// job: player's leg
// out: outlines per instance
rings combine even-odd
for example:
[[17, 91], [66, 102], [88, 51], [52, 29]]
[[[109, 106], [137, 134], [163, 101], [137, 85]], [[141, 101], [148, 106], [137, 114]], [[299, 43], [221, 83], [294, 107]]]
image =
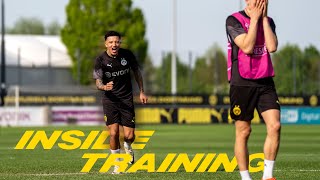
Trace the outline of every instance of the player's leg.
[[131, 158], [130, 162], [129, 163], [129, 164], [133, 164], [134, 162], [134, 153], [131, 145], [134, 141], [135, 137], [134, 131], [136, 130], [134, 128], [123, 126], [124, 132], [124, 147], [126, 154], [130, 154]]
[[262, 114], [261, 114], [265, 122], [267, 130], [267, 134], [264, 145], [264, 154], [265, 158], [264, 163], [265, 167], [264, 168], [263, 179], [268, 179], [273, 178], [273, 172], [275, 161], [278, 151], [280, 143], [280, 133], [281, 129], [280, 120], [280, 111], [276, 109], [272, 109], [262, 112]]
[[110, 135], [109, 140], [110, 140], [109, 142], [111, 151], [120, 150], [120, 146], [119, 133], [119, 124], [117, 123], [112, 124], [108, 125], [108, 127]]
[[248, 170], [249, 166], [249, 154], [247, 145], [248, 141], [251, 131], [251, 120], [253, 117], [254, 109], [256, 105], [257, 99], [257, 88], [253, 87], [230, 86], [230, 99], [231, 109], [230, 114], [232, 119], [235, 120], [235, 144], [234, 148], [235, 156], [237, 160], [240, 173], [242, 180], [251, 180], [251, 178]]
[[[120, 154], [120, 149], [119, 130], [119, 126], [120, 118], [119, 113], [117, 110], [116, 104], [109, 102], [108, 103], [104, 102], [103, 105], [104, 114], [104, 119], [109, 132], [109, 140], [110, 150], [111, 154]], [[114, 169], [113, 174], [119, 174], [118, 170], [119, 168], [118, 166], [114, 166]], [[118, 158], [117, 161], [119, 160]]]
[[251, 178], [248, 171], [249, 163], [249, 155], [248, 146], [247, 148], [248, 141], [251, 131], [251, 121], [241, 121], [239, 120], [235, 122], [236, 135], [235, 140], [234, 150], [235, 156], [237, 160], [238, 166], [242, 179], [251, 179]]
[[124, 147], [126, 154], [130, 154], [131, 156], [131, 160], [129, 163], [129, 164], [133, 164], [134, 162], [134, 152], [131, 145], [134, 141], [135, 137], [134, 131], [135, 133], [135, 115], [134, 108], [132, 100], [128, 100], [130, 101], [123, 102], [120, 112], [121, 116], [121, 124], [123, 125], [124, 135]]
[[274, 160], [276, 159], [277, 153], [279, 148], [280, 140], [280, 133], [281, 129], [280, 118], [280, 111], [275, 109], [270, 109], [272, 110], [268, 110], [262, 113], [262, 116], [265, 121], [267, 129], [267, 134], [264, 146], [265, 159]]
[[[119, 124], [117, 123], [112, 124], [108, 125], [109, 133], [110, 133], [109, 138], [109, 142], [111, 154], [120, 154], [120, 148], [119, 131]], [[112, 174], [119, 174], [119, 166], [115, 165]], [[116, 159], [116, 161], [120, 161], [120, 159]]]
[[265, 166], [264, 168], [263, 179], [269, 179], [273, 178], [273, 170], [275, 161], [278, 151], [280, 143], [280, 133], [281, 129], [280, 116], [280, 107], [277, 94], [276, 95], [275, 87], [271, 86], [270, 87], [262, 88], [262, 95], [260, 96], [259, 105], [259, 111], [261, 111], [261, 114], [265, 122], [267, 131], [267, 135], [265, 140], [264, 149], [265, 163], [264, 161]]
[[125, 126], [123, 127], [124, 131], [124, 142], [130, 144], [132, 144], [133, 143], [135, 138], [135, 133], [134, 135], [135, 128], [127, 127]]

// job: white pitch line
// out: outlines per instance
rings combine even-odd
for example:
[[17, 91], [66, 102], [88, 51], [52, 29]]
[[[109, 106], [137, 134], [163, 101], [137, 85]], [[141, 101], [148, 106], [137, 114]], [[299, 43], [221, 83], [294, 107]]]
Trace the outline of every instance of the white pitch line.
[[[14, 174], [0, 173], [0, 175], [18, 176], [57, 176], [74, 175], [81, 175], [98, 174], [106, 174], [104, 173], [51, 173], [45, 174], [47, 173], [31, 174], [26, 174], [20, 173]], [[283, 172], [320, 172], [320, 169], [314, 170], [305, 170], [299, 169], [301, 170], [297, 169], [299, 170], [276, 170], [274, 171]]]
[[287, 171], [288, 172], [320, 172], [320, 169], [314, 170], [305, 170], [299, 169], [301, 170], [276, 170], [274, 171], [279, 171], [283, 172]]
[[21, 176], [57, 176], [72, 175], [85, 175], [90, 173], [51, 173], [45, 174], [47, 173], [32, 174], [28, 174], [20, 173], [14, 174], [0, 173], [0, 175], [6, 175]]

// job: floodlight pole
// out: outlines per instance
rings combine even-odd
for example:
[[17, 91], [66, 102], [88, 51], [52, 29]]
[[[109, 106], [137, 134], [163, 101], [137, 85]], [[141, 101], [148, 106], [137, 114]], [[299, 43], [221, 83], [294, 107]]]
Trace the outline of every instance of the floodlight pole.
[[1, 0], [1, 81], [0, 90], [1, 98], [1, 102], [0, 106], [4, 106], [5, 102], [4, 101], [6, 94], [6, 86], [5, 82], [6, 76], [5, 77], [6, 73], [5, 53], [5, 40], [4, 35], [5, 37], [5, 32], [4, 13], [4, 0]]
[[173, 94], [173, 95], [177, 93], [177, 75], [176, 58], [177, 40], [177, 0], [173, 0], [173, 35], [173, 45], [171, 61], [171, 94]]

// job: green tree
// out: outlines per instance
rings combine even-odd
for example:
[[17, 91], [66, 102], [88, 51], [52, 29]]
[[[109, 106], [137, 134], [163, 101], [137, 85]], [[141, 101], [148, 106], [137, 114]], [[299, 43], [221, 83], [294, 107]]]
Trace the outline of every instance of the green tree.
[[201, 57], [197, 58], [193, 72], [193, 92], [200, 93], [206, 93], [208, 94], [213, 92], [213, 70], [209, 68], [210, 61], [211, 60], [206, 57]]
[[307, 95], [314, 94], [319, 92], [320, 82], [320, 54], [318, 50], [313, 46], [306, 47], [303, 51], [296, 45], [286, 44], [281, 50], [274, 54], [273, 59], [275, 70], [276, 75], [274, 79], [277, 86], [277, 90], [279, 94]]
[[123, 47], [131, 49], [135, 54], [140, 62], [138, 63], [143, 64], [146, 56], [147, 48], [147, 42], [145, 38], [145, 30], [146, 26], [142, 11], [139, 9], [132, 7], [132, 0], [70, 0], [66, 8], [67, 16], [67, 21], [61, 32], [62, 40], [67, 47], [69, 55], [72, 59], [73, 63], [72, 71], [75, 79], [78, 77], [77, 73], [78, 65], [80, 65], [81, 73], [81, 84], [88, 84], [92, 82], [92, 76], [93, 60], [104, 48], [104, 41], [103, 36], [107, 30], [115, 30], [119, 32], [123, 35]]
[[311, 46], [308, 47], [304, 49], [304, 61], [306, 65], [305, 74], [303, 82], [304, 82], [303, 90], [304, 94], [312, 94], [319, 93], [320, 81], [320, 54], [316, 47], [311, 45]]
[[153, 64], [151, 59], [150, 56], [147, 56], [143, 65], [143, 69], [142, 74], [144, 79], [144, 83], [145, 91], [149, 93], [156, 92], [157, 92], [156, 76], [156, 69]]
[[302, 94], [302, 88], [304, 76], [304, 73], [306, 73], [306, 69], [307, 64], [303, 60], [303, 53], [297, 45], [295, 45], [287, 44], [287, 45], [283, 47], [283, 48], [273, 55], [273, 60], [275, 71], [275, 75], [276, 73], [274, 80], [277, 87], [277, 92], [280, 94]]
[[61, 30], [61, 26], [58, 21], [54, 20], [56, 21], [53, 21], [49, 24], [48, 24], [46, 28], [47, 30], [47, 34], [50, 35], [59, 35]]
[[[156, 89], [158, 90], [157, 92], [170, 94], [171, 92], [171, 53], [167, 53], [162, 60], [162, 62], [161, 66], [157, 69], [156, 74], [156, 81], [157, 85]], [[189, 93], [189, 83], [185, 82], [189, 82], [188, 77], [187, 75], [189, 71], [189, 67], [181, 62], [180, 58], [178, 56], [177, 59], [177, 93]]]
[[228, 89], [227, 73], [226, 58], [225, 54], [224, 53], [221, 48], [216, 45], [213, 45], [212, 47], [208, 49], [204, 56], [201, 57], [196, 60], [195, 66], [193, 72], [193, 82], [194, 92], [199, 93], [215, 93], [226, 94]]
[[44, 26], [42, 21], [39, 19], [35, 17], [27, 18], [28, 17], [23, 17], [17, 20], [12, 28], [8, 28], [7, 31], [8, 34], [28, 34], [41, 35], [45, 34], [45, 26]]

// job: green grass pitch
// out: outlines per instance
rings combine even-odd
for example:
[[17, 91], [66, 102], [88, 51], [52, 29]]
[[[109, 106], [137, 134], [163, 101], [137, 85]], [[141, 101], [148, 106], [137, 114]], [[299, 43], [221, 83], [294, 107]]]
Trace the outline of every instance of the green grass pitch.
[[[89, 173], [79, 173], [87, 160], [81, 158], [84, 153], [109, 153], [109, 150], [74, 150], [70, 151], [58, 149], [57, 143], [51, 150], [44, 150], [38, 146], [35, 150], [15, 150], [14, 148], [21, 137], [26, 130], [45, 130], [49, 134], [55, 130], [82, 130], [87, 134], [92, 130], [104, 130], [103, 126], [90, 127], [78, 126], [52, 127], [30, 128], [6, 128], [2, 127], [0, 130], [0, 179], [119, 179], [123, 180], [144, 179], [179, 179], [183, 180], [190, 179], [212, 179], [216, 180], [237, 179], [241, 179], [238, 172], [227, 173], [221, 167], [217, 172], [213, 173], [206, 172], [202, 173], [193, 172], [188, 174], [182, 167], [175, 173], [149, 173], [141, 171], [119, 175], [112, 175], [109, 173], [98, 173], [104, 161], [99, 159]], [[137, 130], [155, 130], [154, 134], [146, 145], [145, 149], [136, 151], [136, 159], [147, 153], [155, 153], [156, 157], [156, 170], [168, 153], [187, 153], [190, 159], [197, 153], [227, 153], [229, 158], [233, 157], [234, 129], [234, 125], [213, 125], [144, 125], [137, 126]], [[282, 125], [282, 132], [281, 143], [274, 174], [278, 180], [315, 180], [320, 178], [320, 126], [300, 125]], [[264, 125], [253, 125], [253, 130], [249, 142], [250, 154], [262, 152], [262, 148], [266, 132]], [[253, 179], [260, 180], [262, 176], [262, 172], [252, 173]], [[59, 137], [58, 142], [62, 142]]]

